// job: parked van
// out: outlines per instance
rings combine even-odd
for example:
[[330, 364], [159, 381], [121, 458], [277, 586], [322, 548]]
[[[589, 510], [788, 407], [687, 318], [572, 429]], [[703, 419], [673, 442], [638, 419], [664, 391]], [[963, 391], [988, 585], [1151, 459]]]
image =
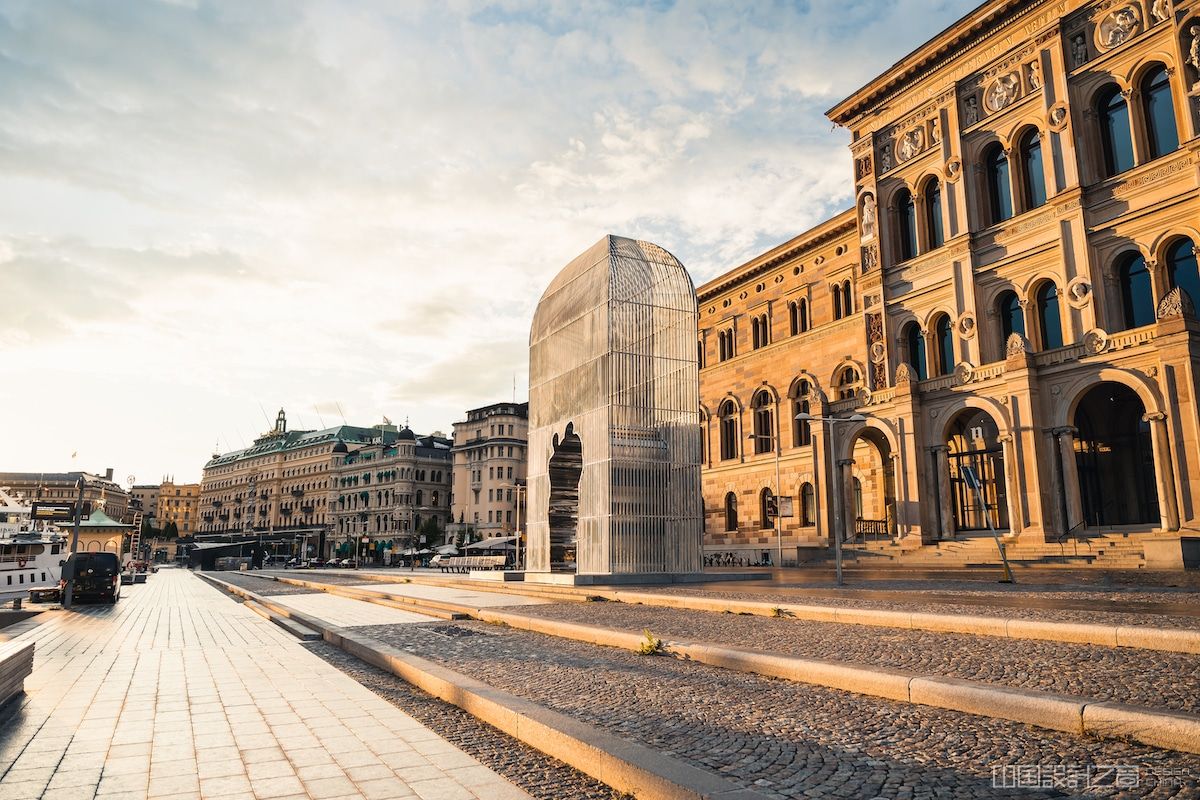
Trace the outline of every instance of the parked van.
[[75, 552], [64, 562], [60, 589], [65, 593], [67, 583], [72, 582], [72, 600], [96, 599], [116, 603], [120, 596], [121, 576], [121, 565], [117, 554], [105, 552]]

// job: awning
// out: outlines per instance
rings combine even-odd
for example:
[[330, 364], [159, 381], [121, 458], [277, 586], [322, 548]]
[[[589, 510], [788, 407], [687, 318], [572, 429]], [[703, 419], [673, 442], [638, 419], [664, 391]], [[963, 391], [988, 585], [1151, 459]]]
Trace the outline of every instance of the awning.
[[492, 537], [473, 544], [466, 545], [464, 549], [471, 550], [500, 550], [515, 549], [514, 541], [517, 537]]

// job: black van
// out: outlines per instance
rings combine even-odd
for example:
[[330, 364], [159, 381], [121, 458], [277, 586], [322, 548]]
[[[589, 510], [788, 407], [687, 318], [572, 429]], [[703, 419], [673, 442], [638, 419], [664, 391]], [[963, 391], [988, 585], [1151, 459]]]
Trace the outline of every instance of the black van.
[[63, 565], [62, 578], [59, 585], [65, 595], [68, 580], [72, 583], [72, 600], [96, 599], [114, 603], [119, 599], [121, 583], [120, 579], [121, 567], [117, 554], [102, 552], [77, 552], [70, 555]]

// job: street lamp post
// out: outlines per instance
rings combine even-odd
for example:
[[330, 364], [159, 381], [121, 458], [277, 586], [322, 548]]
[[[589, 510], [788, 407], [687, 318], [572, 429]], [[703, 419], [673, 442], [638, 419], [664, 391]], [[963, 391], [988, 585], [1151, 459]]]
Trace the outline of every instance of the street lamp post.
[[[77, 501], [74, 512], [73, 527], [70, 548], [68, 556], [77, 552], [83, 503], [85, 482], [82, 473], [77, 482]], [[74, 575], [63, 577], [67, 578], [62, 599], [62, 608], [67, 609], [72, 607]]]
[[779, 438], [776, 431], [775, 433], [760, 434], [752, 433], [748, 434], [747, 439], [753, 441], [766, 438], [770, 443], [774, 451], [775, 473], [775, 502], [776, 506], [773, 521], [776, 538], [778, 566], [783, 567], [782, 533], [781, 533], [779, 500], [780, 496], [780, 467]]
[[521, 545], [522, 540], [521, 525], [521, 503], [522, 497], [526, 495], [527, 491], [526, 485], [517, 483], [511, 484], [503, 484], [502, 488], [514, 488], [516, 491], [515, 501], [516, 507], [516, 539], [515, 566], [521, 570], [523, 563]]
[[[841, 495], [840, 467], [835, 457], [833, 466], [834, 474], [834, 500], [835, 522], [833, 534], [835, 553], [836, 581], [838, 586], [843, 586], [842, 543], [843, 532], [839, 528], [838, 522], [842, 523], [841, 527], [845, 528], [844, 521], [845, 514], [844, 499]], [[834, 450], [832, 429], [835, 424], [856, 423], [865, 422], [866, 417], [861, 414], [855, 414], [846, 418], [834, 418], [814, 416], [806, 412], [801, 412], [795, 415], [795, 420], [801, 422], [813, 422], [828, 423], [830, 427], [830, 450]]]

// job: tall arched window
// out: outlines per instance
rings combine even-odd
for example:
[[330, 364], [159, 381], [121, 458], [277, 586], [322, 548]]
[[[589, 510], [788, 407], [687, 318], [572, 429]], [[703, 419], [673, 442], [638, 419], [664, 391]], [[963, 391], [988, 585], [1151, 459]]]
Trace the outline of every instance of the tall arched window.
[[840, 284], [835, 284], [832, 288], [833, 315], [835, 320], [841, 319], [843, 315], [842, 298], [842, 292]]
[[926, 361], [926, 348], [925, 339], [917, 322], [911, 322], [904, 326], [903, 336], [906, 352], [906, 360], [912, 368], [917, 380], [925, 380], [928, 376]]
[[899, 260], [904, 261], [917, 256], [917, 235], [915, 201], [911, 193], [906, 189], [899, 192], [895, 199], [899, 250]]
[[1059, 303], [1059, 295], [1057, 288], [1053, 282], [1047, 281], [1037, 290], [1036, 299], [1042, 349], [1051, 349], [1063, 347], [1062, 330]]
[[737, 531], [739, 526], [738, 522], [737, 501], [735, 493], [730, 492], [725, 495], [724, 509], [725, 513], [725, 527], [726, 531]]
[[719, 417], [719, 428], [720, 450], [722, 460], [729, 460], [737, 457], [738, 453], [737, 426], [737, 412], [736, 405], [731, 400], [727, 400], [720, 406]]
[[1168, 73], [1161, 64], [1146, 75], [1141, 84], [1141, 91], [1149, 154], [1151, 158], [1157, 158], [1178, 149], [1179, 144], [1174, 107]]
[[1009, 290], [1003, 292], [998, 296], [996, 306], [1001, 322], [1001, 330], [1003, 341], [1005, 345], [1010, 336], [1015, 332], [1025, 337], [1026, 333], [1023, 311], [1018, 295], [1013, 291]]
[[1013, 213], [1012, 208], [1011, 185], [1008, 159], [1001, 145], [997, 143], [989, 147], [984, 156], [984, 164], [991, 218], [989, 222], [993, 224], [1010, 219]]
[[815, 491], [812, 483], [804, 483], [801, 488], [800, 495], [800, 518], [802, 526], [811, 526], [815, 525]]
[[797, 302], [793, 301], [788, 303], [789, 311], [789, 327], [790, 335], [795, 335], [800, 332], [799, 317], [799, 306]]
[[773, 527], [774, 514], [772, 512], [772, 507], [774, 504], [774, 495], [770, 488], [764, 487], [760, 493], [760, 527], [764, 529]]
[[759, 349], [767, 344], [766, 314], [752, 317], [752, 349]]
[[928, 243], [930, 250], [944, 245], [944, 233], [942, 217], [942, 200], [940, 183], [934, 178], [928, 182], [924, 191], [926, 223], [928, 235]]
[[847, 316], [853, 313], [854, 308], [853, 295], [851, 288], [851, 284], [849, 280], [844, 280], [842, 287], [843, 316]]
[[809, 330], [811, 326], [808, 303], [806, 299], [800, 299], [797, 304], [799, 323], [799, 329], [801, 333]]
[[955, 365], [954, 340], [950, 318], [945, 313], [938, 317], [934, 327], [935, 337], [938, 375], [946, 375], [952, 372]]
[[766, 390], [760, 390], [754, 396], [752, 401], [753, 417], [754, 453], [759, 454], [773, 451], [773, 420], [772, 397]]
[[1195, 304], [1200, 304], [1200, 276], [1197, 269], [1197, 255], [1195, 246], [1190, 239], [1181, 239], [1172, 245], [1168, 250], [1166, 256], [1169, 283], [1172, 288], [1181, 288]]
[[1134, 167], [1133, 149], [1128, 109], [1126, 101], [1118, 86], [1112, 85], [1099, 94], [1096, 109], [1104, 161], [1104, 172], [1106, 176], [1112, 176]]
[[842, 370], [837, 381], [838, 393], [839, 399], [848, 399], [854, 396], [858, 388], [860, 381], [859, 375], [856, 369], [852, 367], [847, 367]]
[[1024, 211], [1039, 207], [1046, 202], [1045, 177], [1040, 135], [1037, 130], [1031, 129], [1022, 136], [1019, 143], [1022, 175]]
[[811, 423], [807, 421], [794, 419], [797, 415], [803, 413], [810, 414], [810, 387], [807, 381], [802, 380], [797, 382], [792, 394], [793, 440], [793, 447], [807, 446], [811, 445]]
[[1126, 329], [1151, 324], [1155, 319], [1155, 304], [1150, 274], [1145, 259], [1139, 254], [1129, 254], [1122, 262], [1118, 271], [1124, 316], [1123, 322]]

